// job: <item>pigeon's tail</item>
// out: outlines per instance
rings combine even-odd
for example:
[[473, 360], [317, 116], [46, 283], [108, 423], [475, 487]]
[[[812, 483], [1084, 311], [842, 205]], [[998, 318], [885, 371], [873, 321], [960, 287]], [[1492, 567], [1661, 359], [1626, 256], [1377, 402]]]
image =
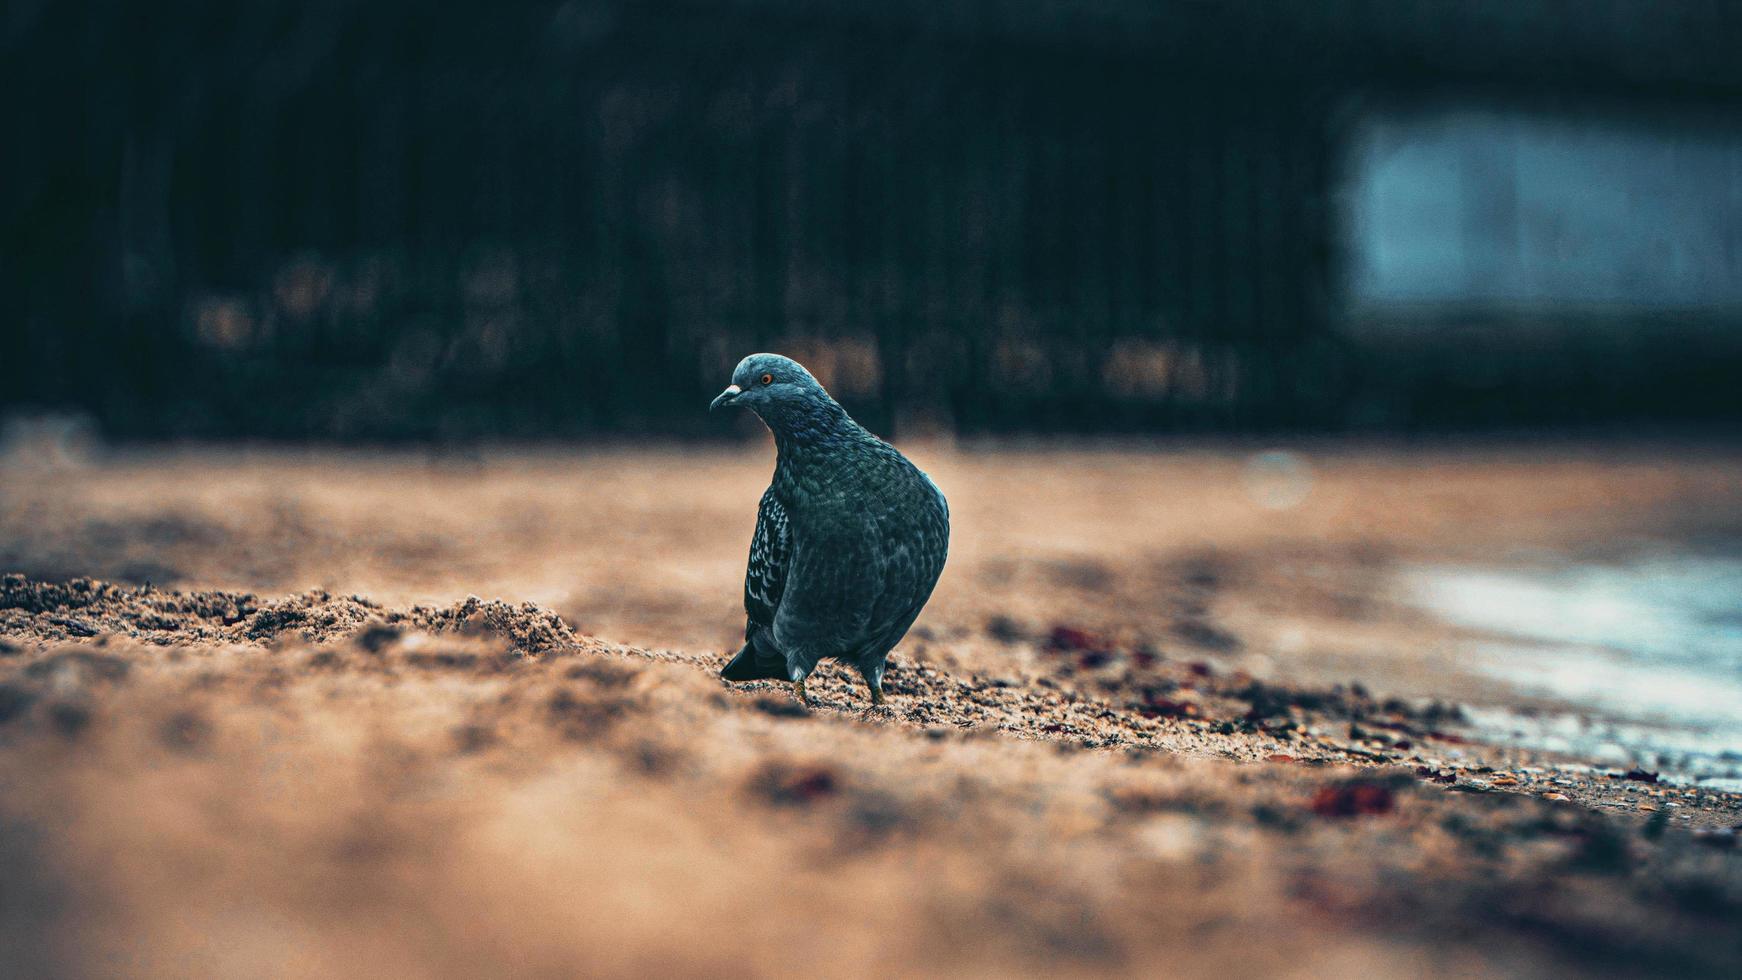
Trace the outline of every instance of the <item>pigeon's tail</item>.
[[753, 642], [747, 642], [719, 674], [725, 680], [737, 682], [764, 679], [788, 680], [784, 662], [773, 659], [759, 659]]

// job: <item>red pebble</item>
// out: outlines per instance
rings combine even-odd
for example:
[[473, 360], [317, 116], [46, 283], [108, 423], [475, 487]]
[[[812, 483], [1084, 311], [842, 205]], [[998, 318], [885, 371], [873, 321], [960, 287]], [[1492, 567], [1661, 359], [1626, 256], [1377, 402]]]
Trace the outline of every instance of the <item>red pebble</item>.
[[1315, 794], [1310, 805], [1312, 811], [1319, 816], [1343, 818], [1364, 815], [1377, 815], [1391, 812], [1395, 807], [1395, 796], [1389, 788], [1381, 784], [1362, 782], [1352, 782], [1322, 787]]

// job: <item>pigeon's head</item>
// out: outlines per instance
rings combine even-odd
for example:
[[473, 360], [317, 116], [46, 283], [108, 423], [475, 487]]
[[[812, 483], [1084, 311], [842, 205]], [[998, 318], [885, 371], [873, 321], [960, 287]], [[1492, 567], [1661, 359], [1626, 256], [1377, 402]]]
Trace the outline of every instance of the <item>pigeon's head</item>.
[[821, 384], [798, 362], [778, 354], [758, 353], [744, 358], [733, 371], [730, 385], [711, 403], [710, 410], [726, 406], [741, 406], [751, 409], [774, 429], [784, 420], [811, 417], [819, 412], [839, 408]]

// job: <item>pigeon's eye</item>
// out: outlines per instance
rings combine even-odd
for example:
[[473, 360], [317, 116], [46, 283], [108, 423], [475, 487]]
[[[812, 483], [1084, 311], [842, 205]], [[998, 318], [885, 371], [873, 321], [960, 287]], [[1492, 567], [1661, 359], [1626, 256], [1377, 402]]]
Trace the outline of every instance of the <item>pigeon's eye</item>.
[[764, 373], [759, 379], [761, 384], [765, 386], [770, 385], [774, 379], [771, 373]]

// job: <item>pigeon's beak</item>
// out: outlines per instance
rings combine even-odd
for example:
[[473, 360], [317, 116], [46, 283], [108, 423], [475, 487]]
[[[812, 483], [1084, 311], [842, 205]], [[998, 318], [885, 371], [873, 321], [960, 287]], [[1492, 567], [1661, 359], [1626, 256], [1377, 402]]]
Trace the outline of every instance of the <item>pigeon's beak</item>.
[[711, 411], [724, 406], [731, 406], [743, 391], [738, 385], [734, 384], [729, 386], [711, 402], [709, 409]]

